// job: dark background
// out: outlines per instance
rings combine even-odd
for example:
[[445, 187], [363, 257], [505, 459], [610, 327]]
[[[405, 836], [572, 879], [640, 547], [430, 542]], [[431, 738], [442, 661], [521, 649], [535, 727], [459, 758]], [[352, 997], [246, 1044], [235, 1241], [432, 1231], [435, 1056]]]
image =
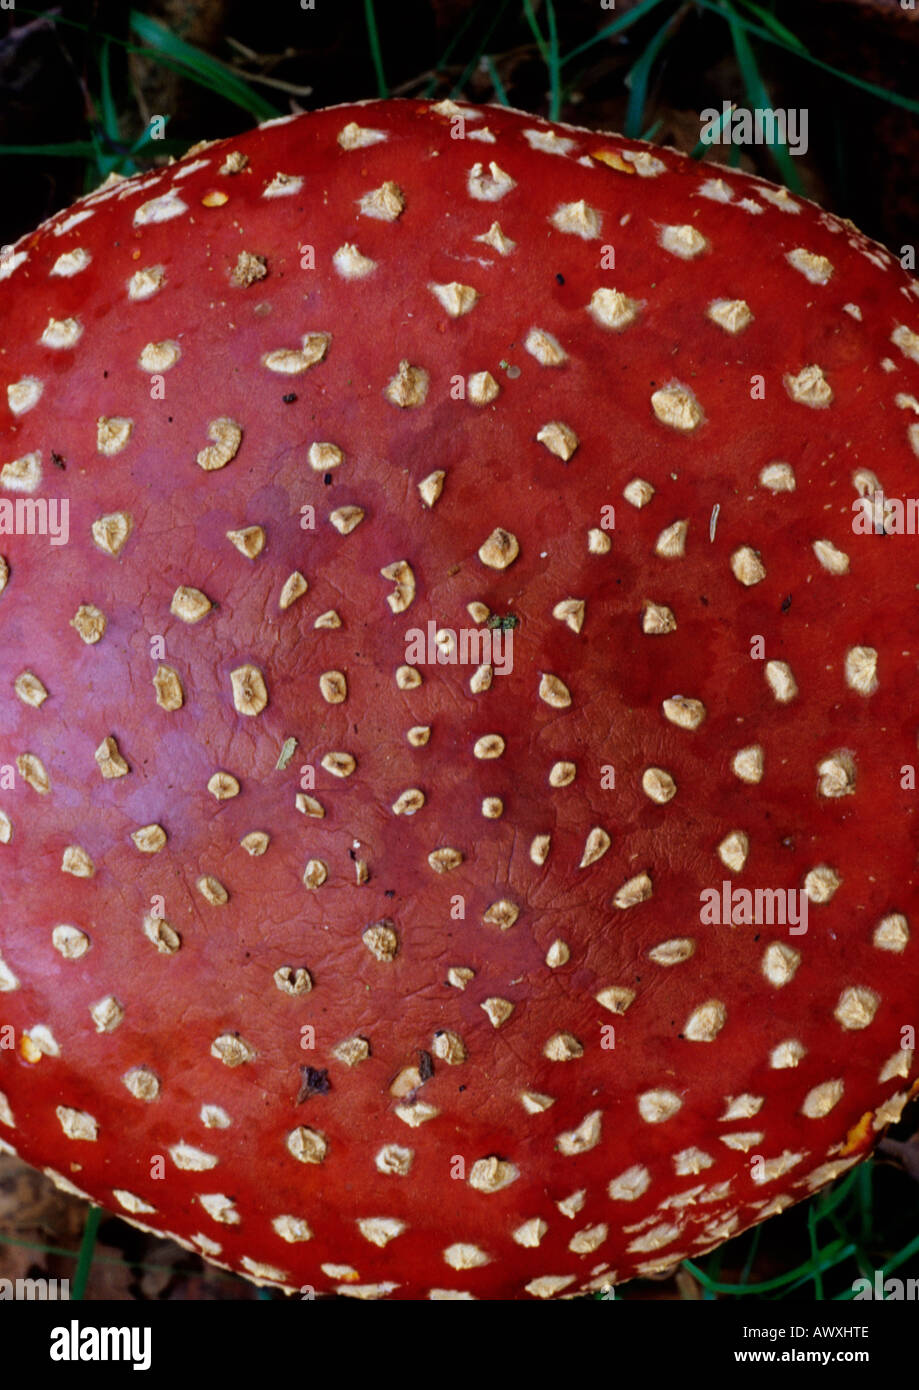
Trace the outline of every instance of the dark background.
[[[284, 112], [375, 96], [380, 88], [367, 26], [368, 7], [374, 16], [387, 89], [396, 96], [449, 95], [459, 81], [467, 100], [494, 101], [496, 73], [511, 105], [549, 115], [547, 71], [520, 0], [313, 0], [314, 9], [302, 9], [298, 0], [140, 0], [135, 8], [251, 79], [252, 90]], [[251, 114], [157, 60], [127, 52], [117, 41], [142, 46], [131, 28], [132, 6], [124, 0], [86, 0], [30, 9], [17, 1], [15, 11], [0, 11], [0, 148], [99, 138], [106, 152], [101, 95], [102, 35], [114, 37], [107, 59], [117, 126], [110, 145], [129, 148], [152, 113], [168, 115], [173, 153], [202, 138], [230, 135], [252, 124]], [[808, 107], [810, 151], [794, 162], [805, 193], [846, 216], [893, 249], [915, 240], [919, 214], [919, 118], [753, 36], [750, 45], [773, 107]], [[716, 11], [727, 0], [662, 0], [631, 29], [591, 47], [563, 67], [567, 91], [560, 118], [590, 127], [622, 130], [626, 121], [629, 70], [668, 20], [668, 34], [651, 72], [640, 133], [656, 125], [654, 139], [691, 152], [699, 138], [699, 111], [729, 98], [750, 107], [725, 14]], [[919, 9], [903, 10], [900, 0], [760, 0], [818, 60], [893, 92], [919, 99]], [[9, 195], [0, 210], [0, 240], [9, 242], [101, 180], [92, 159], [0, 154], [0, 178]], [[613, 11], [597, 0], [554, 0], [559, 46], [563, 57], [648, 0], [618, 0]], [[745, 150], [741, 166], [778, 179], [781, 173], [768, 150]], [[549, 28], [545, 0], [530, 0], [544, 36]], [[742, 15], [756, 21], [744, 0], [731, 0]], [[481, 50], [491, 61], [490, 71], [477, 59]]]
[[[740, 151], [740, 166], [792, 186], [854, 222], [895, 252], [919, 242], [919, 11], [888, 0], [757, 0], [695, 0], [618, 0], [612, 10], [595, 0], [467, 0], [315, 0], [311, 10], [294, 0], [120, 0], [85, 0], [32, 9], [17, 2], [15, 10], [0, 10], [0, 243], [9, 243], [114, 172], [131, 173], [180, 154], [194, 141], [233, 134], [267, 116], [381, 95], [497, 101], [598, 129], [622, 130], [691, 152], [699, 145], [701, 111], [730, 99], [745, 107], [808, 108], [807, 156], [783, 161], [763, 146]], [[915, 1101], [874, 1159], [826, 1193], [726, 1245], [704, 1260], [618, 1291], [626, 1299], [699, 1299], [746, 1281], [761, 1288], [753, 1297], [830, 1298], [843, 1296], [859, 1272], [899, 1258], [896, 1276], [919, 1275], [919, 1118]], [[85, 1203], [56, 1191], [39, 1173], [0, 1153], [0, 1277], [81, 1277], [75, 1256], [82, 1246], [87, 1298], [150, 1300], [278, 1299], [112, 1217], [88, 1217]], [[872, 93], [769, 40], [785, 26], [814, 60], [884, 90]], [[167, 139], [133, 150], [154, 114], [168, 117]], [[549, 66], [551, 22], [555, 25], [561, 84], [554, 95]], [[638, 21], [615, 35], [597, 36], [638, 9]], [[704, 158], [728, 161], [728, 147], [708, 147]], [[737, 25], [740, 18], [764, 30], [766, 38]], [[911, 110], [889, 99], [897, 94], [912, 101]], [[202, 53], [224, 65], [207, 71]], [[750, 99], [757, 82], [767, 101]]]

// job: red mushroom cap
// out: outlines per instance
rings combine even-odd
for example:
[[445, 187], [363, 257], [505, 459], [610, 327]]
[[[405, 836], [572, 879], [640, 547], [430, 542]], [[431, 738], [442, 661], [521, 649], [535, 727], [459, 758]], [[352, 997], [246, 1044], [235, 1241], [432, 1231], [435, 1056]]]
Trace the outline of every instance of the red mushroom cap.
[[0, 471], [0, 1023], [13, 1026], [16, 1050], [0, 1049], [1, 1142], [101, 1204], [260, 1282], [368, 1298], [566, 1297], [694, 1256], [817, 1189], [860, 1159], [907, 1100], [917, 1011], [915, 820], [917, 555], [893, 504], [914, 492], [919, 452], [919, 290], [889, 254], [846, 223], [764, 181], [619, 138], [554, 125], [510, 110], [374, 101], [283, 120], [92, 194], [24, 238], [0, 262], [3, 386]]

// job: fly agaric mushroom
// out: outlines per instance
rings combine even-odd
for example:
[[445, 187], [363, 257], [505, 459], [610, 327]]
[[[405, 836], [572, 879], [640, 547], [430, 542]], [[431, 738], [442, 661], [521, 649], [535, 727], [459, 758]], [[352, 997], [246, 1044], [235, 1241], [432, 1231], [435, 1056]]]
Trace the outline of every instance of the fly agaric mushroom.
[[[0, 1051], [0, 1137], [60, 1183], [261, 1283], [369, 1298], [562, 1298], [673, 1265], [805, 1197], [861, 1159], [910, 1094], [917, 988], [914, 806], [916, 545], [885, 520], [915, 488], [919, 439], [919, 290], [890, 255], [842, 221], [758, 178], [510, 111], [406, 101], [365, 103], [283, 120], [91, 194], [16, 244], [0, 264], [4, 386], [0, 624], [1, 1015], [17, 1046]], [[69, 543], [40, 532], [67, 505]], [[433, 656], [406, 659], [417, 633], [433, 636]]]

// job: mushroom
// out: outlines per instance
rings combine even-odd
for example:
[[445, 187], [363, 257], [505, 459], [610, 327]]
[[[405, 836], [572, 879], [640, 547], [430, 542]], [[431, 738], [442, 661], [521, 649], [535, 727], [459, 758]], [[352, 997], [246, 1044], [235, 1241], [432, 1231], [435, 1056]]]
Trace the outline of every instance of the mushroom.
[[0, 1050], [0, 1143], [95, 1201], [262, 1284], [365, 1298], [496, 1299], [569, 1297], [694, 1257], [818, 1189], [864, 1157], [911, 1094], [918, 971], [913, 837], [915, 540], [865, 521], [861, 504], [910, 496], [919, 456], [919, 289], [887, 252], [841, 220], [755, 177], [696, 164], [676, 153], [495, 108], [385, 100], [317, 112], [210, 145], [168, 167], [102, 187], [18, 242], [0, 264], [4, 388], [0, 482], [0, 874], [0, 988], [17, 1051]]

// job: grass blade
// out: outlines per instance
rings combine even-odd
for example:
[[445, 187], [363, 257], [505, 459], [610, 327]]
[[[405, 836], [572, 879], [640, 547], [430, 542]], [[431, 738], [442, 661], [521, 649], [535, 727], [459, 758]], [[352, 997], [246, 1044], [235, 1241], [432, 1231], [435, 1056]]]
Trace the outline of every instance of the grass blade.
[[146, 47], [132, 50], [154, 59], [245, 110], [256, 119], [268, 119], [281, 114], [279, 109], [251, 89], [247, 82], [229, 67], [199, 50], [172, 33], [157, 21], [133, 9], [129, 16], [129, 26]]
[[602, 41], [618, 33], [624, 32], [660, 4], [664, 0], [643, 0], [627, 13], [617, 18], [591, 38], [569, 51], [560, 62], [562, 67], [570, 63], [573, 59]]
[[433, 69], [436, 74], [443, 71], [457, 45], [473, 22], [482, 6], [482, 0], [471, 9], [462, 23], [455, 28], [453, 35], [443, 53]]
[[748, 1283], [757, 1254], [763, 1229], [762, 1225], [758, 1225], [754, 1229], [749, 1251], [741, 1272], [739, 1284], [745, 1285]]
[[865, 1164], [858, 1167], [854, 1170], [855, 1184], [858, 1196], [859, 1235], [863, 1243], [869, 1239], [873, 1224], [873, 1182], [874, 1170], [872, 1166]]
[[98, 1230], [102, 1216], [102, 1208], [91, 1206], [88, 1212], [70, 1296], [72, 1301], [79, 1301], [83, 1299], [92, 1265]]
[[107, 138], [112, 143], [117, 143], [120, 138], [120, 128], [116, 106], [112, 92], [111, 77], [111, 43], [107, 39], [102, 42], [99, 59], [100, 75], [100, 103], [103, 128]]
[[433, 75], [427, 85], [423, 94], [426, 98], [433, 96], [437, 87], [437, 78], [445, 69], [456, 47], [483, 7], [483, 0], [479, 0], [469, 11], [461, 24], [456, 27], [450, 40], [433, 69]]
[[548, 48], [532, 7], [532, 0], [523, 0], [524, 15], [536, 41], [539, 52], [544, 62], [548, 63]]
[[491, 57], [486, 55], [483, 60], [495, 93], [500, 104], [504, 106], [509, 106], [509, 102], [507, 94], [493, 61]]
[[[741, 18], [731, 4], [724, 13], [729, 27], [735, 54], [749, 104], [754, 109], [771, 109], [771, 99], [761, 75], [752, 47], [742, 25]], [[786, 184], [792, 191], [800, 192], [802, 187], [801, 181], [787, 146], [779, 141], [774, 144], [770, 142], [768, 146]]]
[[136, 167], [122, 146], [119, 120], [111, 82], [111, 41], [104, 38], [99, 53], [100, 91], [99, 107], [101, 119], [101, 131], [105, 142], [100, 141], [96, 131], [92, 133], [93, 142], [97, 146], [95, 157], [99, 178], [104, 179], [112, 171], [135, 173]]
[[818, 1276], [855, 1257], [858, 1249], [854, 1243], [842, 1244], [836, 1242], [818, 1252], [819, 1262], [816, 1266], [813, 1258], [809, 1262], [803, 1275], [792, 1282], [788, 1282], [788, 1275], [785, 1280], [785, 1292], [777, 1294], [772, 1301], [785, 1297], [789, 1297], [804, 1285], [812, 1281], [817, 1282]]
[[[690, 157], [694, 159], [701, 159], [708, 148], [710, 148], [710, 143], [701, 139], [692, 151]], [[725, 112], [719, 117], [717, 125], [717, 133], [720, 138], [726, 123], [731, 119], [733, 112], [733, 105], [730, 111]]]
[[365, 19], [377, 85], [377, 93], [379, 97], [384, 98], [388, 97], [388, 88], [385, 76], [374, 5], [374, 0], [364, 0], [364, 7]]
[[[180, 39], [155, 21], [137, 11], [130, 11], [128, 24], [146, 46], [139, 46], [107, 32], [93, 29], [93, 35], [128, 52], [150, 59], [245, 109], [257, 119], [269, 119], [283, 113], [252, 90], [246, 79], [227, 66]], [[68, 18], [59, 13], [49, 13], [26, 7], [17, 7], [17, 13], [31, 14], [88, 34], [91, 29], [85, 24]]]
[[824, 1301], [824, 1290], [821, 1267], [819, 1261], [819, 1244], [817, 1232], [817, 1214], [813, 1204], [808, 1210], [807, 1216], [808, 1232], [812, 1262], [814, 1267], [812, 1276], [815, 1288], [815, 1297], [820, 1301]]
[[919, 1251], [919, 1236], [917, 1236], [895, 1255], [886, 1261], [883, 1266], [882, 1271], [885, 1277], [893, 1270], [894, 1270]]
[[794, 49], [802, 55], [807, 55], [809, 51], [804, 43], [784, 25], [770, 12], [752, 0], [739, 0], [739, 3], [761, 20], [764, 26], [769, 29], [788, 46]]
[[[139, 153], [145, 149], [148, 144], [152, 143], [152, 133], [150, 124], [149, 123], [144, 126], [143, 131], [131, 147], [131, 154], [134, 155]], [[168, 125], [168, 121], [172, 117], [164, 116], [164, 128]], [[158, 140], [156, 144], [161, 144]]]
[[839, 1208], [841, 1204], [851, 1196], [860, 1170], [856, 1167], [844, 1177], [841, 1181], [825, 1192], [820, 1194], [817, 1199], [819, 1213], [822, 1219]]
[[560, 118], [562, 99], [560, 75], [560, 53], [554, 0], [546, 0], [547, 17], [549, 37], [547, 63], [549, 75], [550, 89], [549, 119], [555, 121]]
[[[723, 1283], [712, 1279], [692, 1261], [684, 1259], [683, 1264], [699, 1281], [702, 1285], [717, 1293], [723, 1293], [741, 1296], [771, 1292], [782, 1288], [794, 1281], [806, 1281], [812, 1277], [813, 1259], [809, 1260], [778, 1277], [755, 1284], [740, 1285]], [[854, 1246], [846, 1246], [840, 1241], [835, 1241], [823, 1249], [822, 1256], [824, 1269], [829, 1267], [828, 1261], [835, 1263], [846, 1256], [842, 1252], [852, 1253]]]
[[[919, 101], [891, 91], [828, 64], [748, 20], [735, 11], [736, 22], [751, 34], [774, 46], [778, 46], [795, 55], [808, 64], [866, 92], [888, 103], [919, 115]], [[723, 19], [727, 17], [723, 8], [712, 0], [693, 0], [696, 5], [717, 14]]]
[[668, 17], [645, 48], [627, 76], [627, 82], [630, 88], [623, 133], [629, 138], [638, 138], [644, 123], [644, 113], [651, 70], [660, 52], [673, 34], [675, 15]]
[[92, 141], [74, 141], [55, 144], [8, 144], [0, 145], [0, 156], [11, 155], [38, 155], [50, 157], [83, 158], [94, 158], [97, 149]]
[[454, 83], [450, 93], [451, 97], [462, 96], [465, 85], [484, 55], [484, 51], [507, 8], [510, 0], [502, 0], [494, 14], [490, 23], [475, 52], [467, 64], [458, 80]]

